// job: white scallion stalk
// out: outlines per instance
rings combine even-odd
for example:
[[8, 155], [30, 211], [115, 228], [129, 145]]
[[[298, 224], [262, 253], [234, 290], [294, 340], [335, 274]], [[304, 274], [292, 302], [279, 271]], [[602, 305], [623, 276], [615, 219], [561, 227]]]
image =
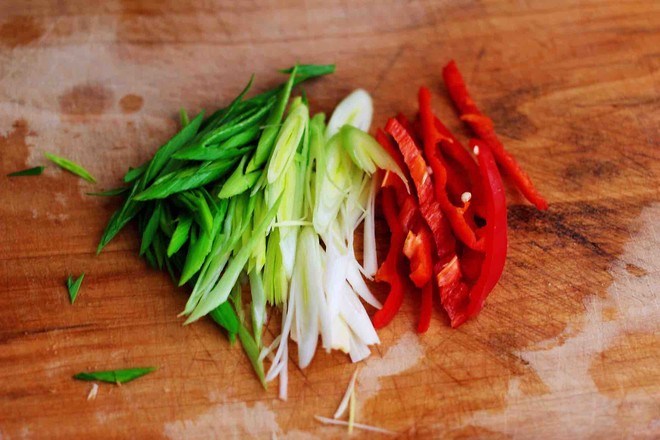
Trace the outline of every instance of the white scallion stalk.
[[382, 305], [379, 300], [375, 297], [366, 284], [360, 273], [359, 266], [353, 262], [349, 263], [346, 274], [346, 278], [354, 291], [366, 302], [377, 309], [381, 309]]
[[314, 209], [313, 220], [315, 229], [319, 235], [324, 236], [328, 231], [332, 222], [336, 220], [337, 216], [345, 197], [349, 192], [351, 183], [350, 176], [354, 166], [350, 160], [343, 151], [339, 137], [335, 136], [329, 140], [326, 146], [323, 169], [317, 166], [315, 203]]
[[355, 388], [353, 388], [349, 401], [349, 409], [348, 430], [348, 434], [351, 435], [352, 434], [355, 422], [355, 414], [356, 396], [356, 392]]
[[284, 306], [282, 316], [282, 321], [281, 340], [277, 351], [272, 363], [266, 376], [266, 382], [271, 381], [279, 375], [284, 365], [288, 362], [288, 357], [284, 354], [287, 350], [288, 340], [290, 334], [293, 317], [294, 303], [295, 299], [295, 295], [289, 295], [288, 301]]
[[[370, 425], [359, 423], [353, 423], [354, 428], [377, 433], [394, 436], [398, 435], [398, 433], [382, 428]], [[316, 415], [315, 419], [321, 423], [329, 425], [334, 425], [347, 427], [349, 426], [349, 422], [334, 419]]]
[[288, 344], [285, 344], [283, 352], [284, 358], [282, 362], [283, 363], [281, 371], [279, 375], [280, 379], [279, 384], [279, 398], [284, 401], [286, 401], [288, 397]]
[[261, 344], [261, 337], [263, 329], [263, 326], [266, 320], [266, 297], [261, 274], [254, 268], [248, 273], [252, 302], [252, 312], [251, 314], [255, 341], [259, 347]]
[[307, 106], [302, 103], [299, 97], [292, 101], [290, 110], [280, 130], [267, 167], [267, 183], [271, 184], [282, 176], [283, 172], [289, 167], [300, 144], [309, 121], [309, 114]]
[[[277, 222], [283, 222], [300, 219], [303, 209], [304, 179], [306, 168], [308, 149], [305, 144], [308, 138], [305, 134], [308, 130], [309, 120], [309, 112], [307, 106], [297, 97], [291, 104], [291, 109], [278, 135], [272, 155], [268, 162], [267, 173], [266, 201], [270, 207], [273, 200], [282, 197], [283, 199], [277, 214]], [[291, 278], [296, 255], [296, 249], [299, 226], [283, 227], [280, 232], [280, 246], [283, 266], [287, 279]], [[305, 149], [305, 153], [298, 153], [301, 149]]]
[[367, 345], [376, 344], [380, 342], [376, 332], [366, 311], [357, 296], [345, 281], [342, 291], [343, 296], [340, 302], [339, 307], [340, 314], [349, 326], [353, 334], [361, 340]]
[[349, 381], [349, 383], [344, 395], [336, 411], [333, 416], [334, 420], [340, 418], [345, 412], [348, 406], [349, 401], [350, 397], [353, 392], [358, 374], [360, 368], [356, 368]]
[[373, 178], [370, 188], [364, 222], [363, 245], [363, 266], [365, 275], [371, 279], [374, 277], [378, 268], [375, 231], [375, 203], [376, 195], [379, 189], [380, 185], [379, 179]]
[[270, 345], [266, 347], [263, 347], [259, 355], [258, 361], [262, 361], [267, 358], [271, 359], [271, 361], [272, 361], [274, 357], [272, 353], [278, 348], [281, 340], [281, 335], [279, 335], [275, 337]]
[[89, 392], [87, 398], [88, 402], [90, 400], [94, 400], [97, 396], [99, 387], [97, 383], [93, 383], [92, 386], [92, 387]]
[[[401, 172], [393, 161], [384, 156], [381, 146], [362, 130], [368, 130], [372, 114], [371, 99], [364, 91], [356, 91], [340, 104], [324, 130], [323, 116], [313, 116], [299, 141], [295, 154], [279, 152], [278, 147], [291, 151], [292, 147], [285, 142], [277, 144], [267, 166], [279, 175], [268, 174], [265, 199], [268, 206], [274, 197], [284, 197], [275, 225], [268, 238], [263, 279], [267, 302], [283, 305], [281, 337], [275, 355], [271, 355], [274, 345], [259, 356], [273, 358], [265, 380], [271, 381], [279, 377], [280, 398], [286, 399], [288, 375], [288, 338], [298, 344], [298, 363], [301, 368], [307, 367], [313, 359], [320, 335], [324, 350], [339, 349], [349, 354], [354, 363], [371, 355], [369, 346], [380, 342], [360, 298], [378, 309], [383, 306], [373, 295], [361, 274], [373, 277], [377, 268], [374, 210], [376, 192], [380, 185], [373, 176], [378, 168]], [[353, 236], [364, 220], [365, 232], [364, 268], [356, 258]], [[295, 142], [294, 129], [282, 127], [282, 135]], [[304, 104], [298, 102], [291, 108], [289, 117], [302, 111]], [[346, 395], [347, 402], [354, 398], [354, 390]], [[341, 128], [350, 123], [350, 128]]]
[[291, 282], [291, 294], [296, 294], [295, 328], [298, 341], [298, 355], [300, 368], [307, 368], [315, 353], [318, 341], [319, 330], [318, 326], [320, 310], [325, 307], [325, 301], [321, 279], [314, 276], [322, 270], [319, 266], [321, 259], [318, 238], [312, 228], [307, 227], [302, 230], [299, 241], [299, 250], [297, 256], [295, 277], [301, 278]]
[[371, 124], [373, 113], [373, 102], [370, 95], [364, 89], [357, 89], [341, 101], [335, 109], [328, 123], [326, 131], [326, 139], [330, 139], [333, 136], [345, 125], [350, 125], [368, 133]]
[[[298, 174], [295, 166], [291, 166], [285, 172], [282, 179], [284, 189], [283, 194], [284, 199], [278, 212], [277, 221], [284, 222], [300, 218], [300, 214], [302, 210], [302, 201], [297, 196], [299, 185], [303, 182], [298, 182], [297, 176]], [[286, 273], [287, 279], [291, 278], [296, 257], [296, 251], [299, 228], [298, 226], [288, 226], [280, 228], [280, 247], [282, 258], [283, 269]]]
[[374, 173], [376, 169], [380, 169], [393, 172], [400, 177], [407, 187], [407, 180], [400, 168], [394, 160], [375, 139], [363, 131], [349, 125], [345, 125], [340, 130], [339, 135], [342, 139], [341, 144], [347, 151], [352, 161], [362, 170], [370, 175]]

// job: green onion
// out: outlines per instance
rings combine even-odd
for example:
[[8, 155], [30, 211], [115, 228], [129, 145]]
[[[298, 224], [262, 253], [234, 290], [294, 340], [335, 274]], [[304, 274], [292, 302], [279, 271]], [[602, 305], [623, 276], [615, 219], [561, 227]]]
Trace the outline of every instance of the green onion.
[[180, 116], [180, 121], [182, 128], [187, 126], [190, 122], [188, 114], [186, 110], [182, 107], [179, 112]]
[[184, 146], [196, 134], [203, 119], [204, 112], [202, 110], [196, 117], [196, 118], [187, 125], [179, 132], [161, 147], [157, 151], [146, 169], [142, 180], [145, 186], [158, 176], [162, 169], [166, 166], [172, 155]]
[[279, 199], [270, 209], [260, 224], [253, 231], [249, 241], [240, 250], [231, 261], [227, 267], [223, 275], [214, 288], [210, 291], [206, 297], [201, 299], [186, 321], [185, 323], [188, 324], [197, 320], [208, 313], [226, 300], [232, 287], [234, 286], [250, 255], [257, 244], [260, 237], [268, 230], [276, 215], [281, 199]]
[[403, 182], [407, 182], [403, 173], [392, 157], [388, 154], [376, 140], [365, 132], [359, 129], [349, 125], [344, 125], [339, 131], [338, 135], [341, 139], [341, 144], [356, 165], [362, 170], [371, 176], [379, 168], [385, 170], [391, 171], [400, 177]]
[[96, 183], [95, 179], [89, 172], [79, 165], [73, 162], [63, 158], [50, 153], [44, 153], [45, 157], [63, 169], [64, 169], [92, 183]]
[[151, 244], [155, 234], [159, 225], [162, 210], [162, 206], [159, 202], [155, 206], [143, 232], [140, 250], [140, 255], [143, 255]]
[[162, 199], [179, 192], [201, 187], [220, 178], [225, 175], [234, 167], [236, 160], [221, 160], [210, 162], [205, 162], [200, 166], [193, 166], [178, 170], [163, 176], [156, 180], [152, 186], [136, 195], [133, 200], [140, 201], [144, 201], [156, 199]]
[[74, 375], [73, 378], [77, 380], [88, 381], [101, 381], [103, 382], [120, 384], [132, 381], [156, 370], [155, 366], [154, 367], [138, 368], [122, 369], [106, 371], [82, 372]]
[[178, 218], [177, 226], [172, 235], [167, 249], [167, 253], [168, 257], [170, 257], [181, 249], [182, 246], [186, 243], [188, 239], [191, 226], [193, 221], [192, 217], [184, 214]]
[[85, 275], [83, 272], [75, 281], [72, 276], [73, 275], [69, 275], [66, 283], [71, 303], [74, 304], [76, 298]]
[[239, 325], [238, 332], [239, 337], [244, 350], [250, 360], [254, 370], [261, 383], [264, 388], [267, 388], [262, 360], [259, 359], [260, 350], [257, 344], [248, 331], [243, 325]]
[[209, 314], [214, 321], [219, 325], [225, 329], [231, 335], [236, 335], [239, 331], [239, 326], [240, 326], [238, 318], [236, 314], [231, 306], [228, 302], [223, 302], [225, 303], [220, 304], [216, 309], [212, 310]]
[[134, 197], [145, 188], [146, 184], [161, 171], [166, 164], [172, 154], [173, 154], [188, 142], [196, 133], [203, 118], [203, 111], [189, 124], [162, 146], [159, 149], [149, 163], [139, 167], [140, 173], [139, 177], [135, 177], [136, 180], [122, 208], [114, 213], [108, 223], [104, 231], [97, 249], [97, 255], [114, 237], [118, 232], [140, 212], [142, 206], [135, 201]]
[[229, 198], [243, 193], [253, 186], [261, 176], [262, 172], [260, 170], [245, 174], [245, 167], [247, 156], [244, 156], [232, 175], [227, 179], [218, 195], [218, 198]]
[[266, 122], [266, 126], [259, 140], [256, 151], [252, 159], [248, 165], [247, 172], [253, 171], [265, 163], [270, 155], [273, 146], [280, 130], [279, 125], [284, 114], [285, 109], [289, 99], [294, 82], [298, 66], [294, 66], [291, 71], [289, 80], [281, 91], [277, 101], [271, 111]]
[[14, 172], [7, 174], [8, 177], [29, 176], [41, 175], [45, 167], [43, 166], [37, 166], [35, 167], [26, 169], [19, 171]]
[[128, 187], [118, 187], [120, 188], [111, 189], [106, 191], [98, 192], [88, 192], [85, 194], [92, 196], [110, 197], [122, 195], [129, 191], [131, 189]]
[[[141, 238], [140, 253], [151, 266], [167, 270], [178, 285], [189, 284], [193, 289], [180, 316], [186, 316], [185, 325], [207, 315], [227, 332], [230, 342], [238, 338], [262, 384], [280, 376], [280, 396], [286, 396], [289, 335], [298, 343], [298, 364], [303, 368], [312, 361], [320, 334], [324, 349], [340, 348], [356, 361], [369, 355], [369, 346], [379, 340], [359, 298], [378, 306], [360, 273], [373, 272], [375, 264], [374, 205], [378, 182], [370, 177], [379, 167], [394, 168], [376, 142], [358, 128], [366, 130], [372, 114], [371, 99], [356, 92], [334, 112], [326, 128], [324, 114], [310, 116], [307, 96], [292, 98], [292, 88], [301, 81], [334, 71], [334, 66], [299, 65], [285, 71], [289, 76], [285, 83], [274, 89], [246, 99], [254, 79], [225, 107], [203, 120], [203, 112], [190, 122], [184, 109], [180, 113], [182, 129], [159, 149], [149, 161], [125, 174], [126, 187], [115, 191], [125, 197], [123, 206], [112, 216], [100, 242], [98, 252], [130, 221], [135, 219]], [[267, 318], [267, 303], [283, 307], [282, 332], [268, 349], [262, 346], [262, 335]], [[367, 243], [363, 269], [355, 257], [352, 234], [364, 219]], [[277, 348], [277, 352], [266, 376], [262, 359]], [[359, 128], [343, 127], [351, 123]], [[110, 195], [116, 190], [97, 194]]]
[[129, 171], [125, 174], [124, 179], [123, 179], [125, 183], [131, 183], [144, 174], [149, 165], [149, 162], [147, 162], [138, 167], [134, 168], [129, 167]]

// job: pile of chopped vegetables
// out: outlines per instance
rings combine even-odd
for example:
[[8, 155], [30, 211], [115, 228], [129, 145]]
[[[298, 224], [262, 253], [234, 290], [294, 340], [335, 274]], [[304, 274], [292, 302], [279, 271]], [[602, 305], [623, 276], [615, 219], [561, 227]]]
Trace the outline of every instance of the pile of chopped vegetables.
[[[202, 113], [191, 120], [182, 112], [182, 130], [158, 150], [150, 161], [126, 173], [125, 203], [111, 218], [99, 245], [98, 252], [131, 220], [135, 220], [142, 238], [140, 252], [152, 266], [167, 270], [179, 285], [189, 284], [193, 288], [182, 314], [189, 324], [207, 315], [227, 331], [230, 340], [239, 339], [262, 384], [279, 377], [281, 397], [286, 399], [289, 338], [298, 344], [298, 364], [303, 369], [311, 363], [319, 343], [325, 350], [338, 349], [348, 353], [355, 363], [371, 354], [368, 346], [380, 342], [362, 301], [378, 308], [382, 307], [362, 277], [373, 278], [377, 269], [375, 237], [375, 199], [380, 187], [379, 169], [406, 178], [392, 157], [368, 134], [373, 110], [370, 95], [358, 89], [339, 104], [326, 124], [324, 114], [311, 114], [305, 95], [291, 97], [295, 83], [334, 71], [334, 66], [299, 65], [285, 71], [290, 79], [278, 88], [246, 100], [251, 82], [227, 108], [222, 109], [205, 119]], [[267, 346], [261, 341], [269, 306], [281, 310], [281, 334]], [[356, 260], [353, 233], [363, 223], [365, 247], [363, 262]], [[265, 371], [266, 358], [271, 366]]]
[[[424, 333], [429, 328], [436, 294], [454, 328], [478, 314], [503, 272], [507, 249], [507, 217], [504, 188], [498, 166], [505, 171], [525, 197], [539, 209], [547, 209], [547, 203], [495, 134], [493, 122], [480, 111], [470, 96], [456, 64], [452, 60], [442, 73], [452, 101], [475, 135], [466, 149], [432, 111], [430, 90], [422, 86], [418, 95], [418, 114], [412, 120], [399, 113], [372, 137], [369, 133], [373, 112], [372, 99], [365, 90], [356, 90], [339, 103], [327, 122], [324, 113], [312, 114], [305, 94], [294, 96], [292, 91], [298, 83], [334, 72], [334, 65], [298, 65], [283, 71], [289, 79], [278, 87], [246, 100], [253, 79], [229, 105], [206, 117], [203, 112], [191, 119], [181, 110], [181, 130], [158, 149], [149, 161], [125, 173], [123, 187], [90, 195], [124, 196], [123, 204], [111, 217], [98, 246], [99, 253], [128, 222], [135, 221], [141, 236], [140, 253], [152, 267], [168, 271], [176, 284], [192, 289], [182, 314], [187, 325], [207, 315], [225, 330], [232, 343], [238, 338], [263, 386], [278, 377], [280, 398], [287, 398], [289, 340], [296, 342], [299, 368], [308, 367], [319, 345], [326, 350], [342, 350], [356, 363], [371, 355], [369, 346], [380, 343], [376, 330], [392, 322], [406, 295], [422, 294], [417, 330]], [[374, 218], [379, 207], [392, 234], [386, 259], [378, 266]], [[153, 370], [142, 368], [79, 374], [76, 378], [87, 380], [128, 381]], [[65, 159], [47, 155], [55, 164], [93, 183], [95, 179], [81, 167]], [[280, 334], [267, 344], [262, 337], [268, 316], [281, 318]], [[366, 279], [389, 284], [389, 292], [383, 305], [372, 293]], [[66, 284], [73, 304], [85, 274], [75, 280], [70, 276]], [[353, 405], [355, 374], [338, 413]], [[356, 256], [354, 233], [363, 228], [363, 252], [361, 262]], [[10, 174], [14, 176], [41, 174], [43, 166]], [[370, 318], [365, 303], [378, 310]]]

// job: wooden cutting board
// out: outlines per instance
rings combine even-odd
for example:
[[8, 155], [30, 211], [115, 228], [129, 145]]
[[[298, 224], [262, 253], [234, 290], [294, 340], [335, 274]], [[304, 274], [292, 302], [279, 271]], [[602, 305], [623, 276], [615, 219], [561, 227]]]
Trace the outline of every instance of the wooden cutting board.
[[[353, 88], [362, 87], [373, 93], [377, 126], [398, 111], [413, 115], [419, 85], [431, 87], [436, 111], [461, 137], [467, 135], [455, 117], [441, 82], [440, 69], [451, 57], [457, 60], [479, 104], [493, 119], [502, 138], [552, 204], [546, 213], [537, 212], [511, 190], [508, 197], [511, 244], [505, 273], [480, 317], [453, 331], [439, 309], [427, 334], [414, 334], [419, 298], [408, 297], [397, 320], [380, 332], [381, 343], [360, 369], [356, 420], [398, 432], [401, 437], [440, 438], [660, 438], [660, 138], [660, 3], [656, 1], [481, 1], [237, 2], [125, 1], [41, 1], [20, 2], [0, 1], [0, 237], [0, 439], [139, 438], [333, 438], [345, 435], [344, 429], [319, 425], [312, 415], [332, 415], [355, 368], [342, 353], [318, 353], [311, 366], [302, 372], [291, 363], [288, 402], [276, 400], [276, 385], [262, 391], [240, 347], [231, 345], [210, 321], [184, 327], [178, 315], [187, 294], [138, 258], [135, 229], [128, 229], [98, 257], [93, 254], [103, 226], [119, 202], [85, 195], [87, 191], [116, 187], [128, 165], [138, 165], [176, 130], [179, 106], [194, 111], [226, 105], [255, 71], [259, 90], [283, 80], [274, 70], [299, 62], [337, 64], [337, 74], [305, 86], [314, 111], [328, 111]], [[125, 386], [100, 385], [96, 399], [86, 400], [91, 384], [70, 379], [77, 371], [155, 365], [159, 371]], [[44, 163], [43, 151], [58, 153], [86, 166], [100, 181], [94, 186], [50, 166], [41, 177], [8, 179], [3, 174]], [[69, 273], [87, 273], [76, 304], [70, 305], [64, 283]], [[379, 247], [387, 247], [387, 238], [380, 224]]]

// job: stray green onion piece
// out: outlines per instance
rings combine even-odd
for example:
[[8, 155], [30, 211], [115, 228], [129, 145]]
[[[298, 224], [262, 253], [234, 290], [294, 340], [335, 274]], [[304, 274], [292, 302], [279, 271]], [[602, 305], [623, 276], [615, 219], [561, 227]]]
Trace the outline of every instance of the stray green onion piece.
[[92, 183], [96, 183], [96, 179], [86, 170], [81, 166], [73, 162], [63, 158], [50, 153], [44, 153], [45, 157], [60, 167]]
[[180, 119], [181, 125], [182, 127], [186, 127], [190, 122], [189, 117], [187, 112], [184, 108], [180, 108]]
[[122, 369], [106, 371], [86, 372], [82, 372], [74, 375], [73, 378], [77, 380], [88, 381], [101, 381], [103, 382], [120, 384], [132, 381], [156, 370], [155, 366], [154, 367], [138, 368]]
[[87, 192], [86, 194], [90, 196], [108, 197], [112, 197], [122, 195], [131, 189], [128, 187], [118, 187], [120, 188], [116, 188], [100, 192]]
[[70, 298], [71, 304], [74, 304], [76, 298], [85, 274], [83, 272], [78, 279], [74, 280], [70, 274], [67, 280], [67, 286]]
[[35, 167], [13, 172], [6, 175], [9, 177], [30, 176], [41, 175], [45, 167], [43, 166], [37, 166]]

